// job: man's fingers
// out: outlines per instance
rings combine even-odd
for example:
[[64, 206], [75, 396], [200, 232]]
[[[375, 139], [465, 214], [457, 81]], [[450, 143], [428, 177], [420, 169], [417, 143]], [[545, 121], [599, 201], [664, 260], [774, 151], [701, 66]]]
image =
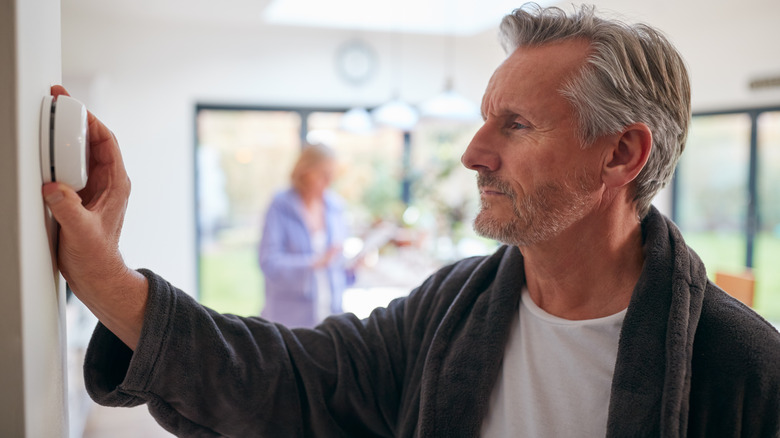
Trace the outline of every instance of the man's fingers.
[[66, 95], [69, 96], [69, 94], [65, 88], [63, 86], [59, 85], [55, 85], [50, 88], [50, 92], [52, 96]]
[[[121, 165], [121, 154], [119, 154], [118, 143], [112, 131], [105, 126], [92, 112], [88, 111], [88, 132], [90, 140], [91, 153], [95, 154], [96, 160], [101, 163], [113, 163], [118, 159]], [[56, 97], [63, 95], [70, 96], [66, 89], [60, 85], [53, 85], [50, 90], [51, 94]]]
[[88, 131], [90, 146], [90, 152], [91, 156], [90, 160], [94, 160], [95, 164], [106, 165], [108, 166], [113, 177], [118, 179], [127, 177], [120, 149], [116, 137], [112, 131], [106, 126], [93, 114], [88, 111]]
[[48, 206], [57, 222], [68, 227], [80, 224], [87, 212], [81, 204], [81, 199], [75, 191], [63, 184], [54, 182], [50, 183], [44, 185], [42, 190], [45, 203]]

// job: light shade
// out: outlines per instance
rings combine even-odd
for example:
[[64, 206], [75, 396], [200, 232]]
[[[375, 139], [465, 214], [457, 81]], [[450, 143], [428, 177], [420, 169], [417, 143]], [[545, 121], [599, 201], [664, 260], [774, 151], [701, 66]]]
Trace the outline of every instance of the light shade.
[[360, 134], [369, 133], [374, 129], [372, 118], [366, 109], [361, 107], [356, 107], [345, 112], [340, 121], [340, 128], [345, 131]]
[[453, 89], [448, 87], [445, 91], [420, 104], [420, 112], [422, 117], [449, 120], [462, 121], [466, 122], [471, 121], [477, 121], [481, 119], [481, 113], [479, 107], [473, 102], [460, 94]]
[[378, 107], [372, 111], [373, 118], [376, 123], [393, 127], [405, 131], [411, 130], [416, 124], [419, 119], [419, 115], [416, 109], [400, 99], [396, 98]]

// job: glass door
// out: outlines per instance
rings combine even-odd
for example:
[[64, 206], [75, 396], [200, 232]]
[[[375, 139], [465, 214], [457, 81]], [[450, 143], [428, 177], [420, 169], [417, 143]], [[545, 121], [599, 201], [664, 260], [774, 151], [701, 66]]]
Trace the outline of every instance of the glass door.
[[680, 227], [687, 242], [702, 258], [712, 279], [717, 270], [733, 274], [751, 273], [755, 281], [754, 309], [770, 321], [780, 325], [780, 272], [777, 268], [780, 262], [780, 111], [773, 109], [759, 109], [693, 116], [687, 146], [678, 166], [675, 182], [675, 220]]
[[780, 111], [760, 113], [757, 120], [758, 140], [757, 147], [759, 159], [757, 163], [757, 195], [758, 223], [755, 242], [754, 273], [756, 280], [756, 308], [773, 321], [780, 322], [780, 262]]
[[727, 115], [697, 116], [692, 119], [686, 148], [679, 162], [676, 177], [677, 196], [675, 205], [676, 221], [682, 231], [687, 242], [703, 260], [712, 279], [716, 270], [740, 273], [745, 269], [746, 251], [746, 209], [748, 198], [748, 177], [750, 145], [750, 117], [746, 114], [725, 114]]
[[196, 149], [196, 186], [198, 229], [199, 298], [201, 303], [221, 312], [247, 316], [260, 314], [264, 300], [262, 275], [259, 269], [256, 252], [261, 226], [262, 214], [274, 193], [288, 183], [290, 170], [300, 149], [301, 116], [295, 111], [271, 111], [204, 109], [198, 112], [197, 119], [198, 143]]

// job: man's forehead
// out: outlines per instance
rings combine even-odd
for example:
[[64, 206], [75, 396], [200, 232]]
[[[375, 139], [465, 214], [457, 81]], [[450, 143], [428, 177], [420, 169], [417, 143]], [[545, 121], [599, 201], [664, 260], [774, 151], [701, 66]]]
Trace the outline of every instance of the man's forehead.
[[494, 105], [499, 105], [503, 103], [512, 103], [516, 98], [531, 99], [539, 99], [545, 96], [554, 97], [561, 97], [559, 92], [565, 81], [578, 72], [586, 60], [589, 52], [589, 45], [587, 41], [582, 39], [574, 39], [534, 46], [521, 46], [508, 56], [496, 70], [489, 81], [487, 89], [483, 99], [483, 107], [490, 102]]

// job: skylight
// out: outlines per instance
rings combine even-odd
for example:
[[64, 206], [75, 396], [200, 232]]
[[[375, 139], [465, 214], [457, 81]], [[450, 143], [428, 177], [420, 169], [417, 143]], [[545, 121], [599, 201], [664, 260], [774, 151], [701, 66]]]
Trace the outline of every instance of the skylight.
[[265, 10], [264, 17], [267, 22], [274, 24], [392, 32], [455, 35], [466, 36], [497, 28], [500, 19], [523, 3], [516, 0], [396, 0], [389, 1], [365, 0], [273, 0]]

